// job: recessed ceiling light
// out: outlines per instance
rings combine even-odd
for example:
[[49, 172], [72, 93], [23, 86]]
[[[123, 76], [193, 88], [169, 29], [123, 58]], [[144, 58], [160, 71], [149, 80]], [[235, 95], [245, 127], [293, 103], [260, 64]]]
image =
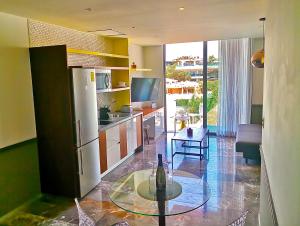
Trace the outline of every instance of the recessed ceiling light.
[[186, 8], [183, 7], [179, 7], [179, 10], [182, 11]]

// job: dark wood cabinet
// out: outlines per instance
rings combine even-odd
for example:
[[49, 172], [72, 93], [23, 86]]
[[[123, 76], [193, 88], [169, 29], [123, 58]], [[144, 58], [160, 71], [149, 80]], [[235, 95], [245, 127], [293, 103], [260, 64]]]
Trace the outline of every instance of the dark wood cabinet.
[[78, 161], [77, 160], [75, 144], [76, 140], [74, 128], [74, 116], [72, 110], [72, 82], [67, 63], [67, 52], [65, 44], [60, 46], [42, 47], [30, 48], [30, 54], [32, 81], [34, 102], [35, 116], [38, 147], [39, 162], [41, 186], [41, 192], [74, 197], [79, 195]]

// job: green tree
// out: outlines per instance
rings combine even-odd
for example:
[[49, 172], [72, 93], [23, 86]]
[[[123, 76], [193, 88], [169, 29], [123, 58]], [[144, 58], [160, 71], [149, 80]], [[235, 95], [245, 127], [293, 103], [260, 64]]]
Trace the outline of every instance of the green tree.
[[202, 104], [202, 98], [198, 97], [197, 98], [194, 94], [190, 100], [189, 99], [188, 106], [188, 112], [191, 113], [199, 113], [200, 107], [201, 102]]
[[207, 85], [207, 89], [210, 94], [209, 95], [207, 101], [207, 112], [209, 112], [211, 110], [217, 105], [218, 101], [218, 80], [214, 80], [216, 81], [208, 81]]
[[172, 79], [179, 80], [177, 81], [182, 81], [191, 80], [191, 77], [189, 73], [184, 71], [178, 70], [176, 70], [176, 64], [170, 64], [172, 65], [167, 65], [166, 68], [166, 77]]
[[217, 59], [214, 55], [210, 55], [208, 58], [208, 64], [212, 64], [216, 62], [217, 60]]
[[176, 101], [176, 105], [179, 106], [183, 107], [188, 113], [199, 113], [200, 104], [202, 104], [202, 98], [200, 97], [196, 97], [194, 94], [191, 99], [177, 99]]

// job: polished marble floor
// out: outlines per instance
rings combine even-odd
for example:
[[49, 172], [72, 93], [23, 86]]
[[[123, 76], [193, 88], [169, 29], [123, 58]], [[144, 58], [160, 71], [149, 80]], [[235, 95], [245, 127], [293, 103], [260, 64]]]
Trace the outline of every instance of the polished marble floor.
[[[223, 226], [228, 224], [241, 215], [245, 210], [249, 211], [246, 225], [251, 226], [258, 226], [258, 220], [260, 173], [260, 164], [255, 162], [250, 161], [246, 164], [241, 154], [234, 151], [234, 138], [221, 138], [211, 137], [210, 141], [209, 158], [199, 161], [199, 157], [195, 157], [180, 155], [174, 156], [174, 168], [194, 174], [206, 181], [209, 185], [211, 190], [211, 197], [205, 205], [191, 212], [174, 216], [167, 217], [165, 224], [175, 226], [195, 226], [199, 225]], [[170, 141], [170, 137], [174, 134], [165, 135], [145, 146], [144, 151], [135, 154], [110, 173], [103, 177], [101, 183], [83, 199], [80, 202], [81, 207], [97, 222], [97, 225], [111, 225], [117, 222], [126, 220], [131, 226], [150, 225], [158, 225], [158, 221], [157, 217], [144, 216], [126, 212], [114, 205], [109, 199], [108, 192], [113, 182], [122, 176], [139, 169], [151, 168], [157, 157], [158, 152], [163, 154], [163, 158], [170, 164], [171, 160]], [[78, 216], [76, 208], [72, 200], [48, 196], [42, 198], [34, 203], [28, 208], [21, 211], [23, 215], [18, 216], [18, 222], [24, 220], [24, 224], [19, 223], [19, 225], [37, 225], [45, 220], [54, 218], [60, 222], [56, 225], [63, 225], [63, 223], [78, 224]], [[14, 222], [15, 218], [11, 217], [3, 225], [16, 225]], [[181, 148], [179, 143], [177, 148]]]

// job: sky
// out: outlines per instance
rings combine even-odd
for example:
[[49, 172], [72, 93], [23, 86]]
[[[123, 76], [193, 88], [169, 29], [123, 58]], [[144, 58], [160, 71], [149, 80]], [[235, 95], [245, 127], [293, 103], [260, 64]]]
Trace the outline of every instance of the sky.
[[[200, 56], [200, 58], [202, 58], [203, 52], [203, 42], [191, 42], [189, 43], [166, 44], [166, 61], [171, 61], [181, 56]], [[209, 41], [208, 44], [208, 56], [213, 55], [218, 58], [218, 41]]]

